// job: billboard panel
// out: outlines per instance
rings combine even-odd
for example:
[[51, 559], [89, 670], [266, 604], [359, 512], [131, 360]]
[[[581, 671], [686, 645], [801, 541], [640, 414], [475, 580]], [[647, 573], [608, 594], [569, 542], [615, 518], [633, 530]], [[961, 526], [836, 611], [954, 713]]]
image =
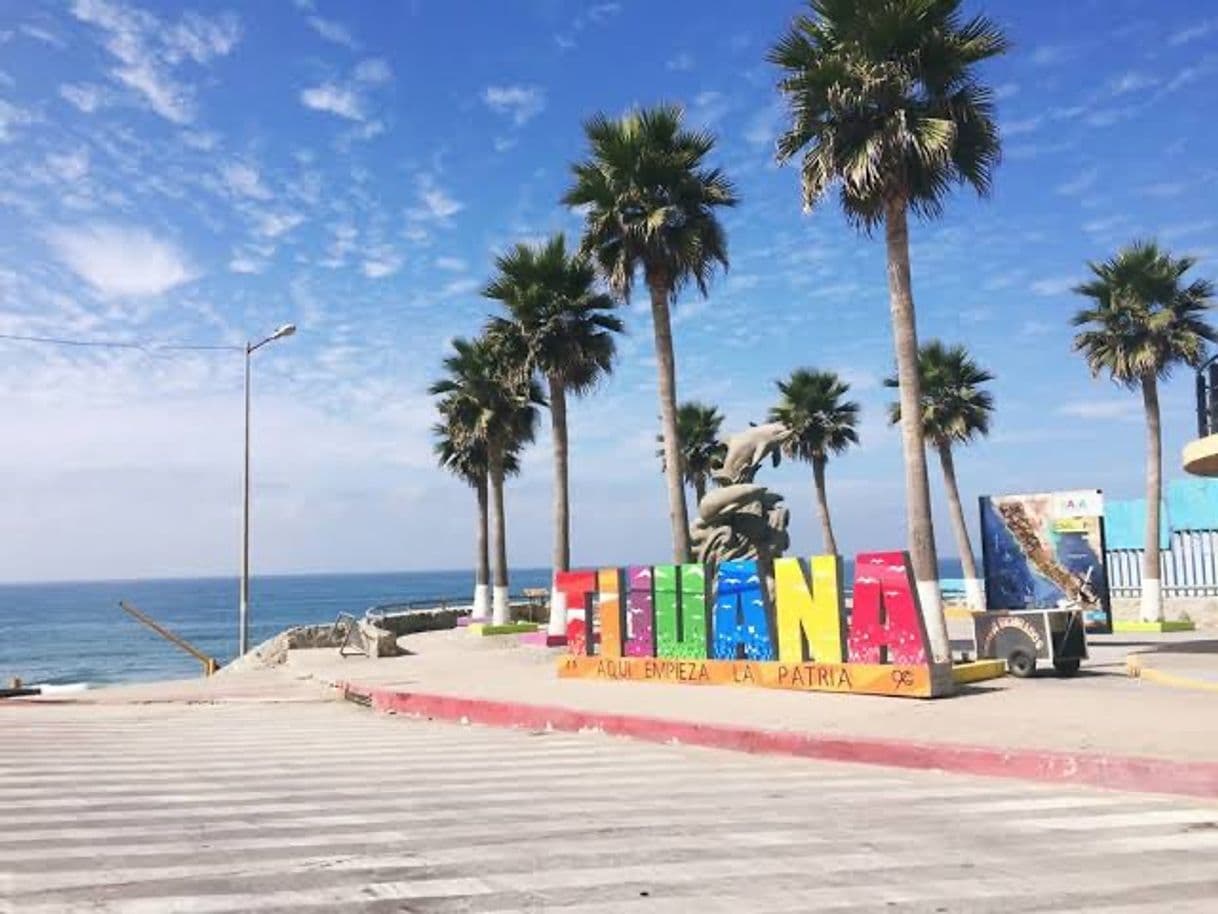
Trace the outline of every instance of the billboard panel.
[[1106, 572], [1103, 527], [1103, 495], [1099, 490], [984, 496], [980, 500], [984, 571], [988, 609], [1013, 610], [1075, 605], [1083, 609], [1089, 631], [1111, 631], [1111, 613]]

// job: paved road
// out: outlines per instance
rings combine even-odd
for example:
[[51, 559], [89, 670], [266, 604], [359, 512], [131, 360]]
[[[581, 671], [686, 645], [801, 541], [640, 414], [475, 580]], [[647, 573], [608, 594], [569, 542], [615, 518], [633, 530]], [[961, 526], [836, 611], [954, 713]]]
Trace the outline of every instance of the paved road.
[[328, 702], [277, 704], [247, 702], [207, 705], [0, 707], [0, 911], [42, 912], [439, 912], [443, 911], [682, 912], [808, 911], [901, 912], [1068, 911], [1183, 914], [1218, 911], [1218, 806], [1172, 798], [1041, 787], [1025, 783], [769, 758], [613, 740], [595, 735], [537, 735], [382, 717], [353, 706]]

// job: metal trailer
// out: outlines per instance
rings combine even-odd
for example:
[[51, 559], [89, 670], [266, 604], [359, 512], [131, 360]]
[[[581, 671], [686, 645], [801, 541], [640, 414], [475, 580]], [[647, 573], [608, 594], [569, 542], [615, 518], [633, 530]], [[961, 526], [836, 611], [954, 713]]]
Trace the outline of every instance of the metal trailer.
[[1072, 676], [1078, 672], [1082, 661], [1089, 657], [1086, 639], [1084, 609], [1074, 608], [1057, 608], [1009, 610], [991, 610], [974, 616], [975, 645], [978, 658], [1004, 659], [1011, 675], [1022, 678], [1035, 674], [1038, 660], [1050, 661], [1058, 676]]

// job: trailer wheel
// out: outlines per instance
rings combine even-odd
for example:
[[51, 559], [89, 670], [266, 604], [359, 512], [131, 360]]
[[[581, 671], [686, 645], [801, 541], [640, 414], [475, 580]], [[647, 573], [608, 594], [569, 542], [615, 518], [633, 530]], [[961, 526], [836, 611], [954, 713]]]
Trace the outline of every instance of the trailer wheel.
[[1007, 658], [1008, 671], [1017, 678], [1027, 678], [1035, 672], [1037, 663], [1036, 658], [1030, 651], [1019, 648], [1012, 651]]
[[1058, 676], [1065, 677], [1071, 677], [1078, 673], [1081, 665], [1081, 660], [1076, 658], [1074, 659], [1064, 659], [1054, 661], [1054, 669]]

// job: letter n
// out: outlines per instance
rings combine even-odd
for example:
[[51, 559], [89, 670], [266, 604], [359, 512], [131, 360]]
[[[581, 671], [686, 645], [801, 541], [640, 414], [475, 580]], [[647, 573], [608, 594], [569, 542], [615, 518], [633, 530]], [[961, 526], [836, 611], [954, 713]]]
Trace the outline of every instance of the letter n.
[[853, 601], [848, 640], [848, 654], [851, 662], [921, 665], [928, 663], [928, 640], [907, 552], [862, 553], [856, 556]]
[[775, 654], [764, 593], [756, 560], [724, 561], [719, 567], [717, 579], [717, 593], [714, 611], [713, 652], [716, 659], [774, 660]]
[[566, 633], [569, 653], [591, 655], [595, 654], [594, 645], [592, 603], [597, 589], [597, 574], [592, 571], [560, 571], [555, 573], [555, 587], [565, 595], [567, 608]]
[[843, 631], [844, 614], [841, 587], [841, 557], [834, 555], [811, 556], [809, 576], [802, 561], [796, 558], [779, 558], [774, 563], [777, 613], [778, 660], [793, 664], [814, 660], [823, 663], [842, 663], [845, 657]]

